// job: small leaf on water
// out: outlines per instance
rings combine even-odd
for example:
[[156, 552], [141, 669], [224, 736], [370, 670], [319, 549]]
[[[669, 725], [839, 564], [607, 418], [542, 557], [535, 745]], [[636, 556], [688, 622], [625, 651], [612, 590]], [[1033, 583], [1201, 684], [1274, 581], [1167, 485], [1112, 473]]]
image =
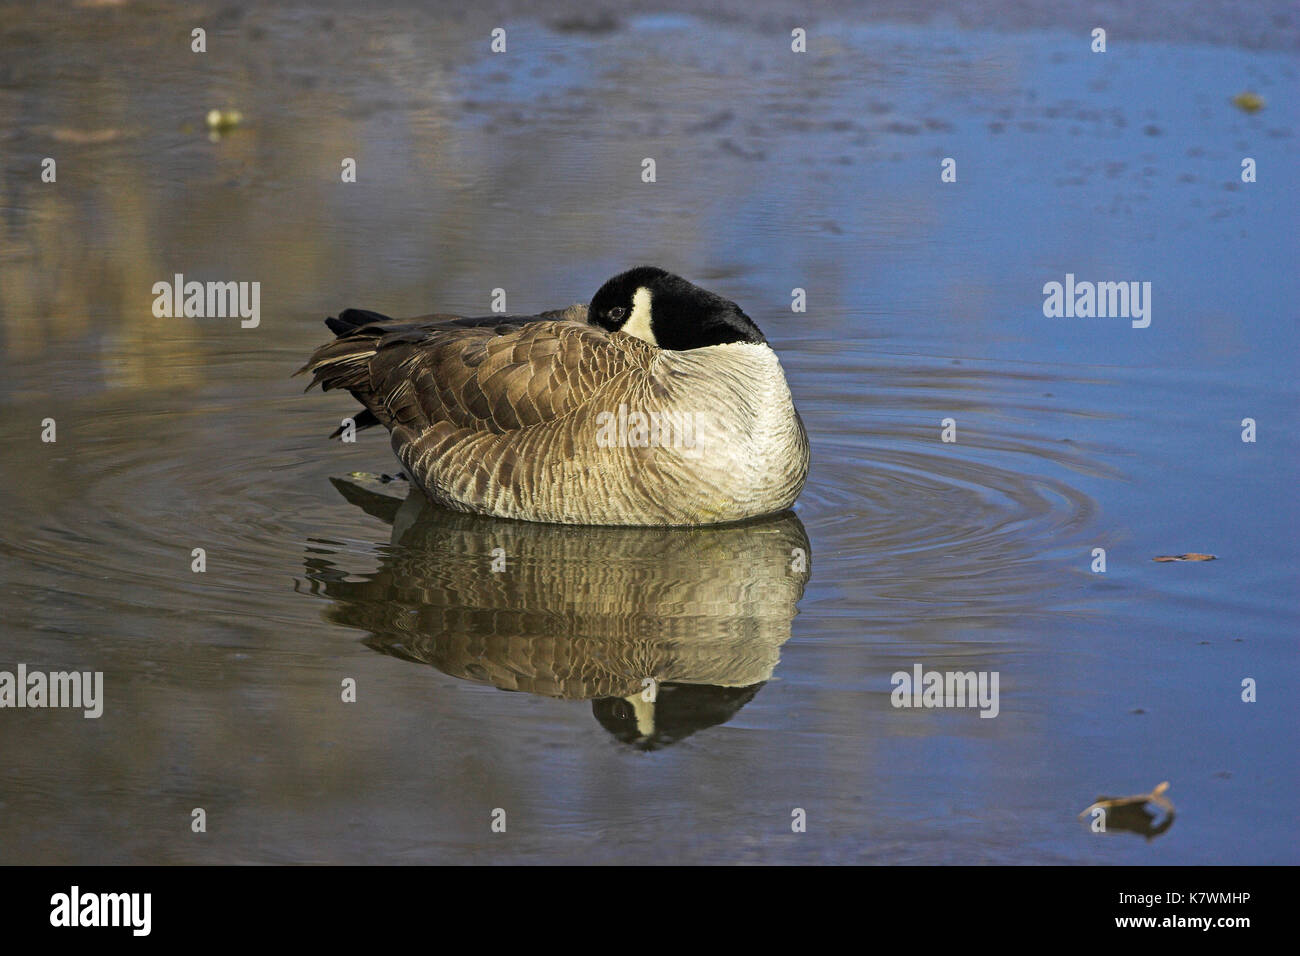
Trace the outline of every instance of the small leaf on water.
[[1257, 112], [1264, 107], [1264, 100], [1257, 94], [1252, 91], [1245, 91], [1233, 97], [1232, 103], [1239, 108], [1248, 113], [1253, 113]]
[[243, 122], [243, 116], [240, 111], [231, 109], [211, 109], [206, 116], [206, 124], [209, 129], [220, 132], [228, 131]]
[[88, 130], [82, 130], [61, 127], [50, 130], [50, 135], [58, 142], [80, 145], [94, 145], [107, 143], [118, 139], [123, 135], [121, 130], [114, 128], [108, 128]]
[[1159, 784], [1149, 793], [1120, 797], [1099, 796], [1096, 801], [1079, 814], [1080, 819], [1096, 808], [1100, 807], [1104, 809], [1153, 803], [1168, 811], [1172, 811], [1172, 804], [1165, 795], [1170, 785], [1167, 780]]

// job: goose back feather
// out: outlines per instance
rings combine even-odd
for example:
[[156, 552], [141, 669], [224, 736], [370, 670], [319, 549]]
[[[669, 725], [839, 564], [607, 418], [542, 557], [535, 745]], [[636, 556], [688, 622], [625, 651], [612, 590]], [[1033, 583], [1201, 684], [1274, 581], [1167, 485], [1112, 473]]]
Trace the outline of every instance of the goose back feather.
[[[587, 324], [584, 306], [531, 317], [472, 319], [442, 314], [398, 322], [373, 313], [349, 309], [327, 324], [339, 337], [317, 349], [303, 369], [323, 390], [346, 389], [365, 407], [356, 425], [381, 424], [390, 431], [392, 447], [414, 482], [434, 501], [455, 510], [545, 522], [617, 525], [687, 525], [734, 521], [785, 509], [797, 498], [808, 469], [808, 443], [775, 354], [766, 344], [729, 344], [684, 351], [662, 350], [632, 335]], [[645, 428], [626, 430], [626, 421], [647, 422], [652, 414], [679, 432], [675, 441], [647, 442]], [[690, 446], [682, 434], [682, 422], [690, 422]]]

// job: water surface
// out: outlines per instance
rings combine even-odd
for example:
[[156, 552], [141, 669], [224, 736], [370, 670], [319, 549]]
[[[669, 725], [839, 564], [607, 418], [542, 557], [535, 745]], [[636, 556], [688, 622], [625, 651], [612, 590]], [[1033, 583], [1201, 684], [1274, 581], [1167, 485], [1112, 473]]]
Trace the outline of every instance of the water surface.
[[[1235, 27], [1185, 13], [1089, 52], [1087, 25], [1009, 11], [992, 23], [856, 21], [820, 14], [806, 55], [789, 53], [789, 15], [778, 3], [756, 19], [633, 12], [546, 22], [505, 8], [467, 20], [435, 8], [215, 10], [204, 57], [187, 49], [194, 15], [182, 6], [127, 4], [0, 16], [0, 434], [4, 450], [0, 667], [103, 670], [108, 701], [98, 721], [67, 711], [0, 710], [0, 858], [7, 862], [855, 861], [868, 862], [1296, 863], [1296, 479], [1296, 42], [1286, 6]], [[521, 313], [585, 301], [608, 276], [653, 261], [739, 301], [778, 349], [813, 443], [813, 473], [793, 513], [726, 529], [557, 529], [448, 514], [404, 499], [402, 483], [347, 478], [399, 467], [373, 431], [349, 446], [326, 441], [350, 400], [303, 393], [290, 374], [327, 334], [319, 320], [351, 304], [399, 315], [486, 311], [497, 287]], [[914, 666], [1000, 673], [1000, 715], [891, 707], [891, 674]], [[1153, 323], [1043, 317], [1043, 283], [1078, 278], [1153, 282]], [[174, 276], [261, 282], [261, 320], [155, 318], [151, 286]], [[1075, 816], [1099, 794], [1143, 793], [1166, 779], [1178, 816], [1160, 835], [1092, 834]], [[213, 141], [202, 121], [210, 108], [239, 108], [246, 122]], [[1157, 554], [1215, 553], [1215, 562], [1154, 564]], [[1267, 103], [1251, 116], [1229, 102], [1248, 87]], [[508, 54], [487, 54], [488, 31], [508, 26]], [[58, 183], [39, 182], [43, 157], [57, 158]], [[1241, 157], [1257, 160], [1259, 182], [1240, 182]], [[646, 677], [663, 683], [652, 706], [637, 693]], [[342, 158], [358, 160], [358, 182], [339, 182]], [[942, 158], [957, 159], [958, 182], [939, 182]], [[206, 808], [208, 833], [190, 832], [192, 808]], [[1259, 681], [1258, 703], [1240, 701], [1245, 677]], [[58, 442], [39, 441], [42, 419], [56, 419]], [[1240, 441], [1245, 417], [1258, 420], [1258, 442]], [[493, 809], [507, 810], [507, 833], [490, 832]], [[807, 833], [791, 833], [792, 809], [807, 811]], [[657, 182], [640, 181], [643, 158], [656, 158]], [[207, 572], [191, 572], [192, 548], [206, 549]], [[807, 312], [790, 311], [793, 288], [807, 290]]]

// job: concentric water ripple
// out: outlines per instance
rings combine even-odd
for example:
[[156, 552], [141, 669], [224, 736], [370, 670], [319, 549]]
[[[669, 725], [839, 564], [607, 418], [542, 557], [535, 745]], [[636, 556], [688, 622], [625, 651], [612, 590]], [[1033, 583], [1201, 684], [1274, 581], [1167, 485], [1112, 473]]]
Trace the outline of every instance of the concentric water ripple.
[[[1071, 481], [1115, 474], [1104, 452], [1069, 441], [1070, 419], [1086, 413], [1043, 398], [1088, 383], [1034, 371], [952, 364], [952, 360], [897, 356], [854, 362], [865, 351], [848, 349], [832, 363], [813, 366], [794, 346], [785, 359], [812, 440], [814, 469], [797, 509], [820, 552], [833, 556], [826, 581], [856, 582], [889, 595], [928, 593], [923, 605], [959, 603], [963, 595], [1006, 600], [1041, 590], [1055, 556], [1086, 532], [1095, 519], [1095, 503]], [[368, 436], [351, 448], [323, 441], [333, 410], [314, 396], [299, 398], [290, 384], [272, 401], [250, 394], [215, 395], [162, 413], [110, 402], [89, 403], [68, 414], [58, 453], [76, 455], [66, 461], [83, 493], [72, 497], [59, 494], [59, 465], [50, 466], [50, 479], [21, 488], [21, 507], [42, 515], [34, 534], [5, 544], [27, 567], [27, 579], [57, 577], [62, 593], [93, 599], [97, 609], [237, 619], [296, 619], [281, 597], [301, 571], [291, 559], [296, 543], [325, 538], [364, 567], [388, 544], [384, 534], [334, 495], [325, 478], [361, 467], [378, 472], [398, 470], [383, 438]], [[208, 569], [202, 576], [190, 570], [192, 547], [206, 550]], [[957, 442], [940, 441], [941, 419], [956, 420]], [[180, 406], [184, 398], [159, 392], [158, 404]], [[265, 356], [268, 372], [279, 357]]]

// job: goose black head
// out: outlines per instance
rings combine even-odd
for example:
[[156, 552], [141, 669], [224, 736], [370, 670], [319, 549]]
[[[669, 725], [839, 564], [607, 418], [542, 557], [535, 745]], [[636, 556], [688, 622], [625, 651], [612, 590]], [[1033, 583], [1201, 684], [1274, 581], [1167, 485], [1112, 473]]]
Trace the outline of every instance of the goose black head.
[[607, 281], [591, 300], [588, 311], [588, 322], [611, 331], [620, 330], [664, 349], [685, 350], [734, 343], [766, 344], [766, 338], [736, 303], [701, 288], [678, 276], [656, 267], [643, 266], [629, 270]]

